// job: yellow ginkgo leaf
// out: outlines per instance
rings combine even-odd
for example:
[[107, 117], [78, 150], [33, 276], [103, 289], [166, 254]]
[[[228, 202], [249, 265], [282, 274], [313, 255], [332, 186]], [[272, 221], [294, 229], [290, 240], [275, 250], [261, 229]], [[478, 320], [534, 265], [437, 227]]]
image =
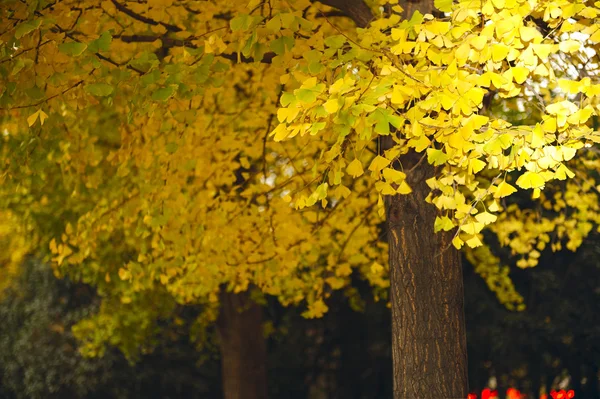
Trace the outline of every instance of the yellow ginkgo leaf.
[[541, 44], [533, 44], [531, 45], [533, 50], [538, 57], [543, 61], [547, 59], [549, 55], [552, 51], [554, 46], [550, 44], [545, 44], [539, 43]]
[[274, 139], [276, 142], [281, 141], [287, 138], [291, 133], [288, 129], [286, 124], [282, 123], [280, 123], [271, 133], [271, 135], [274, 135]]
[[533, 38], [537, 37], [541, 37], [541, 33], [539, 32], [537, 28], [533, 27], [525, 26], [523, 26], [519, 28], [520, 37], [523, 42], [528, 42], [532, 40]]
[[500, 207], [497, 201], [495, 200], [488, 206], [488, 210], [492, 212], [498, 212], [500, 209]]
[[437, 216], [435, 220], [434, 227], [434, 231], [437, 232], [441, 231], [441, 230], [445, 231], [449, 231], [453, 229], [455, 227], [454, 224], [450, 218], [446, 216], [442, 216], [442, 217]]
[[453, 238], [452, 243], [454, 247], [458, 250], [463, 246], [464, 242], [464, 241], [457, 236]]
[[558, 79], [558, 84], [561, 89], [565, 92], [570, 94], [574, 94], [578, 93], [581, 89], [583, 85], [579, 81], [575, 81], [567, 79]]
[[335, 113], [339, 108], [339, 105], [337, 99], [331, 99], [329, 100], [322, 105], [329, 114]]
[[520, 187], [524, 189], [533, 188], [533, 189], [537, 188], [541, 188], [545, 185], [545, 181], [543, 177], [539, 174], [531, 171], [527, 171], [517, 179], [516, 184]]
[[411, 193], [412, 191], [412, 190], [408, 184], [407, 185], [406, 181], [402, 181], [399, 186], [396, 190], [396, 193], [406, 195]]
[[473, 48], [480, 51], [486, 46], [488, 38], [484, 36], [478, 36], [471, 39], [470, 43]]
[[370, 269], [373, 274], [379, 274], [384, 271], [384, 267], [378, 263], [376, 262], [374, 262], [371, 266], [371, 268]]
[[281, 123], [287, 120], [287, 122], [291, 122], [295, 119], [299, 112], [299, 108], [293, 107], [289, 107], [291, 108], [281, 108], [277, 110], [277, 117], [279, 121]]
[[494, 44], [492, 47], [492, 61], [497, 62], [501, 61], [506, 58], [511, 48], [503, 44]]
[[476, 215], [475, 218], [478, 222], [482, 223], [485, 225], [491, 224], [497, 220], [497, 216], [492, 214], [488, 212], [483, 212]]
[[479, 172], [486, 166], [485, 162], [479, 159], [473, 159], [469, 160], [469, 168], [468, 172], [474, 174], [478, 173]]
[[559, 47], [560, 51], [567, 53], [572, 53], [578, 51], [581, 46], [581, 43], [576, 40], [570, 39], [568, 40], [564, 40], [559, 43]]
[[517, 191], [517, 189], [516, 188], [505, 181], [502, 181], [497, 187], [495, 192], [494, 194], [494, 198], [502, 198], [508, 196]]
[[45, 121], [48, 117], [48, 116], [44, 111], [40, 110], [40, 116], [39, 114], [40, 124], [43, 125]]
[[373, 172], [378, 172], [389, 165], [390, 161], [383, 157], [378, 155], [373, 160], [370, 165], [368, 169]]
[[537, 124], [533, 130], [530, 137], [531, 137], [530, 141], [532, 149], [533, 148], [537, 148], [542, 147], [545, 143], [544, 136], [544, 132], [541, 125]]
[[354, 159], [348, 166], [345, 171], [351, 176], [355, 178], [361, 176], [364, 172], [362, 165], [362, 164], [358, 159]]
[[519, 84], [520, 84], [524, 83], [527, 78], [529, 74], [529, 69], [525, 67], [517, 66], [519, 67], [515, 67], [511, 68], [512, 73], [514, 81]]
[[27, 119], [28, 126], [30, 127], [34, 125], [38, 118], [39, 116], [40, 124], [43, 125], [48, 116], [45, 112], [40, 109], [34, 113], [30, 115]]
[[465, 241], [470, 248], [474, 248], [483, 245], [483, 244], [477, 235], [475, 235]]
[[557, 126], [557, 121], [556, 117], [548, 117], [542, 124], [542, 128], [545, 133], [552, 133], [556, 132]]
[[424, 136], [426, 135], [421, 135], [420, 137], [409, 140], [408, 145], [414, 147], [416, 152], [421, 152], [427, 148], [431, 143], [431, 142], [428, 137]]
[[461, 230], [468, 234], [473, 235], [477, 234], [483, 229], [484, 225], [484, 224], [480, 222], [470, 221], [460, 226], [460, 230]]
[[390, 168], [387, 168], [383, 169], [383, 175], [385, 179], [389, 182], [400, 183], [405, 180], [406, 176], [403, 172]]
[[396, 194], [396, 190], [392, 187], [390, 183], [382, 181], [379, 181], [375, 183], [375, 187], [377, 191], [381, 193], [383, 195], [392, 195]]
[[564, 161], [568, 161], [572, 159], [575, 155], [576, 153], [576, 149], [571, 147], [566, 146], [562, 146], [561, 148]]

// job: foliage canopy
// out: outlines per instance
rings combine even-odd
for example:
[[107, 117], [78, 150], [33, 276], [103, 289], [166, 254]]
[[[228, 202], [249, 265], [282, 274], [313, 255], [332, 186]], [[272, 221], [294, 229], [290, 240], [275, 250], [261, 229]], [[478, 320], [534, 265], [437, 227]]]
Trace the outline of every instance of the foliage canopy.
[[[157, 319], [170, 312], [173, 302], [205, 304], [201, 326], [214, 321], [220, 286], [239, 293], [253, 286], [287, 304], [307, 303], [306, 317], [318, 317], [328, 310], [325, 301], [331, 290], [346, 289], [355, 270], [385, 296], [387, 261], [378, 226], [384, 218], [384, 196], [411, 193], [401, 158], [411, 151], [436, 168], [428, 200], [440, 210], [435, 230], [456, 231], [452, 245], [465, 248], [477, 271], [506, 306], [522, 310], [523, 304], [508, 277], [508, 272], [481, 242], [486, 225], [519, 259], [519, 267], [534, 266], [545, 247], [576, 249], [600, 218], [595, 176], [599, 85], [596, 78], [599, 7], [587, 1], [538, 0], [435, 1], [443, 17], [415, 13], [405, 21], [395, 0], [372, 5], [377, 17], [358, 30], [323, 5], [305, 0], [252, 0], [245, 6], [234, 2], [150, 0], [146, 2], [33, 0], [4, 2], [0, 25], [2, 207], [23, 223], [22, 232], [51, 253], [57, 275], [67, 274], [96, 286], [105, 300], [97, 317], [79, 324], [77, 332], [88, 339], [90, 354], [98, 351], [97, 343], [109, 341], [129, 351], [123, 331], [139, 340], [150, 334]], [[518, 189], [530, 191], [537, 208], [511, 198]], [[381, 142], [388, 137], [394, 143], [383, 152]]]

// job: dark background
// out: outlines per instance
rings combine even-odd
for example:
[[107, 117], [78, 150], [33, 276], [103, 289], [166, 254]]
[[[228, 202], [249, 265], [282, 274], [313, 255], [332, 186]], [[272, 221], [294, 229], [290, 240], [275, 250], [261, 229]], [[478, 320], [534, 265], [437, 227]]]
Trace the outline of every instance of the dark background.
[[[0, 398], [220, 398], [220, 368], [215, 331], [209, 331], [209, 342], [199, 351], [189, 339], [189, 329], [165, 323], [153, 352], [142, 356], [132, 365], [117, 349], [109, 350], [103, 358], [85, 359], [78, 354], [76, 341], [70, 332], [70, 326], [96, 309], [98, 300], [93, 290], [86, 286], [54, 278], [48, 266], [29, 258], [18, 281], [4, 296], [0, 306]], [[600, 235], [592, 235], [576, 253], [565, 251], [543, 255], [538, 267], [524, 270], [511, 266], [511, 278], [528, 305], [524, 312], [510, 312], [503, 308], [470, 264], [463, 262], [466, 300], [465, 306], [468, 335], [470, 391], [478, 393], [495, 377], [495, 388], [502, 393], [509, 387], [517, 388], [531, 399], [542, 385], [549, 389], [557, 389], [561, 380], [568, 383], [568, 388], [576, 390], [576, 398], [598, 399], [598, 368], [600, 357]], [[266, 313], [272, 332], [268, 339], [269, 365], [269, 390], [272, 398], [392, 398], [392, 388], [389, 310], [383, 302], [375, 303], [366, 282], [355, 279], [352, 290], [359, 290], [361, 301], [348, 292], [336, 294], [329, 299], [330, 312], [322, 319], [308, 320], [300, 317], [301, 309], [284, 308], [269, 298]], [[178, 310], [179, 316], [191, 324], [199, 311], [190, 305]]]

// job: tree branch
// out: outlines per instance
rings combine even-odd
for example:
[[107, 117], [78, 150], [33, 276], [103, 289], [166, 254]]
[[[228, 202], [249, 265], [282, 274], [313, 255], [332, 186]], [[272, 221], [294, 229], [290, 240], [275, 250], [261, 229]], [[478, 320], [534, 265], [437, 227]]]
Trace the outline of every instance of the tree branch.
[[[369, 24], [374, 17], [368, 5], [362, 0], [318, 0], [322, 4], [335, 8], [342, 12], [346, 16], [352, 19], [358, 27], [364, 28]], [[317, 0], [310, 0], [314, 2]]]
[[117, 9], [127, 15], [137, 20], [154, 26], [161, 25], [169, 31], [174, 32], [179, 32], [183, 30], [175, 25], [170, 24], [158, 21], [152, 19], [139, 14], [135, 12], [123, 5], [119, 3], [115, 0], [112, 0], [112, 2]]

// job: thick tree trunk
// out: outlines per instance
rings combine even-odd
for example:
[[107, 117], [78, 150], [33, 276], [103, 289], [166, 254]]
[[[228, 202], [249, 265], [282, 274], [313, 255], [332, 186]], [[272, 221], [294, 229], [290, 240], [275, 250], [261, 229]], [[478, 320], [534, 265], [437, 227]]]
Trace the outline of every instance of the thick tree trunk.
[[[408, 173], [407, 180], [414, 192], [408, 196], [400, 195], [389, 197], [387, 202], [389, 255], [391, 275], [392, 336], [394, 391], [394, 399], [464, 399], [468, 393], [466, 333], [464, 319], [464, 295], [460, 254], [451, 246], [452, 232], [434, 234], [433, 228], [437, 210], [425, 201], [430, 189], [424, 181], [435, 174], [433, 168], [426, 163], [417, 165], [420, 154], [413, 153], [401, 158], [405, 170], [415, 169]], [[336, 7], [355, 21], [358, 26], [363, 27], [374, 18], [362, 0], [318, 0], [323, 3]], [[406, 0], [399, 3], [404, 9], [404, 18], [409, 19], [416, 10], [423, 14], [434, 13], [433, 0]], [[389, 148], [390, 143], [383, 143], [382, 148]]]
[[224, 399], [267, 399], [266, 343], [263, 335], [262, 320], [262, 308], [247, 297], [247, 293], [235, 294], [223, 291], [220, 296], [221, 302], [221, 309], [217, 324], [220, 342], [222, 365], [222, 375]]
[[[451, 244], [453, 233], [434, 233], [433, 228], [437, 212], [434, 206], [426, 203], [425, 199], [430, 190], [425, 180], [433, 175], [433, 167], [422, 163], [407, 175], [407, 181], [413, 190], [413, 194], [391, 196], [387, 202], [392, 318], [392, 337], [394, 392], [394, 399], [450, 399], [467, 398], [468, 388], [466, 334], [464, 318], [464, 295], [460, 255]], [[404, 159], [403, 165], [415, 164], [414, 160]], [[422, 154], [409, 154], [406, 158], [416, 158]]]

